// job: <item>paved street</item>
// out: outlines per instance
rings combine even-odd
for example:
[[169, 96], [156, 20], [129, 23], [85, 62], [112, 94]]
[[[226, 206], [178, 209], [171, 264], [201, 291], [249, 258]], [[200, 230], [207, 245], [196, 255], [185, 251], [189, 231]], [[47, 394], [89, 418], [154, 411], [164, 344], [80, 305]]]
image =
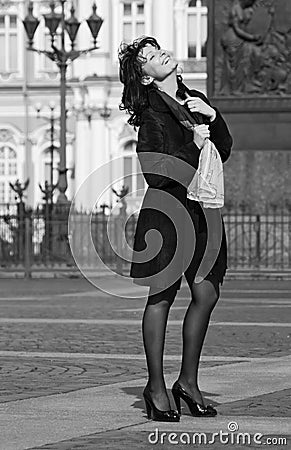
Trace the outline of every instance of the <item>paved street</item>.
[[[114, 276], [95, 281], [105, 292], [83, 279], [47, 279], [41, 280], [1, 279], [0, 308], [0, 450], [42, 449], [59, 450], [132, 449], [185, 447], [185, 433], [190, 437], [195, 433], [200, 433], [204, 441], [191, 443], [192, 448], [220, 449], [224, 446], [237, 449], [258, 448], [263, 444], [269, 448], [290, 448], [291, 440], [291, 354], [290, 350], [291, 332], [291, 281], [225, 281], [221, 291], [221, 298], [213, 314], [203, 352], [200, 373], [200, 385], [206, 399], [216, 405], [219, 414], [214, 418], [193, 418], [185, 405], [180, 422], [176, 424], [149, 421], [145, 414], [142, 391], [146, 381], [146, 371], [141, 332], [141, 321], [146, 291], [138, 286], [130, 286]], [[178, 373], [181, 353], [181, 323], [190, 298], [188, 287], [183, 284], [170, 313], [165, 350], [165, 370], [167, 385], [170, 388]], [[212, 433], [227, 432], [228, 445], [215, 438], [215, 443], [211, 443]], [[245, 444], [235, 441], [239, 432], [250, 434]], [[261, 442], [253, 440], [256, 433], [262, 433]], [[170, 432], [176, 433], [176, 443], [171, 442]], [[278, 442], [279, 438], [286, 438], [288, 443]]]

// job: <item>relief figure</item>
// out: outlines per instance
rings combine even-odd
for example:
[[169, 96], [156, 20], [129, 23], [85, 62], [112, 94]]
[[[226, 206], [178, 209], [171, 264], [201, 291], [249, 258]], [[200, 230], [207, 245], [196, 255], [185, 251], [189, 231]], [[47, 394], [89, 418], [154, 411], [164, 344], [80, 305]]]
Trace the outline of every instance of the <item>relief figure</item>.
[[239, 95], [247, 91], [251, 76], [251, 67], [260, 66], [260, 51], [257, 46], [262, 45], [262, 35], [255, 33], [251, 33], [246, 29], [253, 15], [253, 6], [256, 0], [234, 0], [229, 15], [228, 28], [221, 38], [221, 43], [223, 50], [223, 65], [222, 69], [220, 93], [225, 95], [230, 94], [235, 95]]

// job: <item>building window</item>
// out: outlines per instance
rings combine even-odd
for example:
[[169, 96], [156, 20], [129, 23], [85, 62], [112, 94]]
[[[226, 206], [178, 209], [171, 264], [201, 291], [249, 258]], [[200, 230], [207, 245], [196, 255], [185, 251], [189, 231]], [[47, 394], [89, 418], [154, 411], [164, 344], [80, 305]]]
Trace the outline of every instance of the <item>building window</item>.
[[[44, 170], [44, 176], [46, 182], [47, 180], [50, 185], [51, 181], [51, 162], [49, 161], [45, 161]], [[54, 162], [53, 171], [53, 184], [56, 184], [58, 179], [58, 163]]]
[[122, 40], [125, 42], [130, 42], [134, 39], [140, 36], [145, 34], [145, 12], [144, 1], [136, 0], [128, 1], [130, 0], [126, 0], [122, 2], [123, 6], [123, 10], [122, 25], [123, 28], [122, 33], [123, 33]]
[[[43, 161], [44, 165], [43, 170], [44, 177], [43, 182], [48, 181], [49, 185], [51, 182], [51, 163], [52, 165], [51, 158], [51, 154], [50, 147], [44, 151], [43, 156]], [[58, 180], [59, 168], [59, 151], [58, 151], [55, 146], [55, 149], [53, 153], [53, 184], [56, 184]]]
[[[35, 56], [36, 60], [36, 67], [38, 72], [42, 74], [46, 74], [51, 75], [54, 77], [58, 76], [59, 70], [56, 63], [43, 54], [41, 56], [37, 55]], [[44, 49], [48, 51], [52, 51], [51, 46], [51, 37], [48, 30], [44, 26], [40, 30], [41, 39], [39, 39], [39, 46]], [[55, 39], [55, 43], [56, 47], [60, 47], [60, 42], [61, 36], [60, 38], [61, 31], [59, 27]]]
[[13, 202], [15, 199], [15, 194], [9, 186], [9, 182], [15, 182], [17, 178], [18, 172], [17, 154], [16, 154], [15, 150], [8, 145], [0, 145], [0, 203], [4, 203]]
[[[38, 14], [41, 18], [40, 24], [35, 36], [35, 46], [37, 47], [52, 52], [51, 43], [51, 37], [49, 31], [45, 26], [45, 21], [42, 16], [50, 12], [49, 2], [39, 2], [39, 9]], [[56, 80], [59, 76], [59, 70], [57, 64], [44, 54], [39, 55], [35, 55], [35, 77], [39, 79], [40, 78], [46, 78]], [[54, 43], [57, 48], [61, 48], [61, 26], [59, 26], [56, 32]], [[55, 14], [61, 14], [61, 6], [57, 3], [61, 2], [55, 2]], [[70, 16], [70, 6], [71, 2], [67, 2], [65, 5], [65, 13]], [[65, 44], [68, 48], [70, 47], [69, 42], [70, 42], [69, 37], [65, 33]], [[71, 70], [71, 63], [68, 66], [68, 77], [70, 76]], [[44, 3], [43, 5], [40, 3]]]
[[5, 195], [5, 183], [1, 181], [0, 182], [0, 203], [5, 203], [6, 196]]
[[0, 73], [7, 73], [19, 72], [19, 57], [18, 48], [19, 26], [19, 21], [16, 15], [6, 14], [2, 14], [0, 17], [0, 46], [1, 50], [0, 67]]
[[129, 195], [132, 197], [138, 197], [142, 195], [141, 192], [137, 192], [137, 190], [144, 190], [145, 185], [139, 161], [136, 155], [136, 141], [130, 141], [124, 146], [123, 159], [123, 173], [124, 177], [123, 182], [124, 185], [129, 187]]
[[187, 29], [188, 51], [188, 58], [194, 58], [198, 60], [206, 56], [207, 27], [207, 1], [197, 0], [192, 0], [188, 2], [187, 21]]

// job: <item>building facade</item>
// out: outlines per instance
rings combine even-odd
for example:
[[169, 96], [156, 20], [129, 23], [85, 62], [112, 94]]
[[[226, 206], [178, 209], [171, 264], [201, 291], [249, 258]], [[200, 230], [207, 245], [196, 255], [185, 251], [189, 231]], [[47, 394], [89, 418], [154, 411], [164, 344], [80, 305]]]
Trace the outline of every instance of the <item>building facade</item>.
[[[119, 110], [122, 88], [118, 75], [118, 47], [122, 41], [128, 42], [141, 35], [154, 36], [163, 48], [170, 50], [182, 67], [184, 81], [188, 86], [206, 92], [206, 82], [207, 0], [97, 0], [97, 12], [104, 20], [98, 37], [99, 49], [78, 58], [68, 67], [67, 90], [68, 120], [67, 138], [68, 198], [72, 199], [82, 184], [95, 169], [104, 167], [103, 175], [109, 187], [101, 198], [96, 198], [96, 189], [87, 182], [86, 188], [78, 198], [78, 206], [86, 207], [94, 202], [114, 205], [118, 198], [112, 194], [111, 185], [118, 191], [125, 183], [132, 192], [128, 200], [129, 212], [138, 208], [144, 187], [143, 176], [131, 174], [140, 170], [135, 152], [137, 133], [127, 124], [128, 116]], [[9, 182], [30, 180], [27, 192], [27, 203], [35, 208], [42, 200], [42, 193], [38, 185], [50, 180], [51, 164], [53, 168], [53, 182], [57, 183], [59, 154], [59, 74], [57, 66], [46, 57], [26, 49], [26, 37], [22, 22], [27, 13], [28, 0], [0, 0], [0, 196], [0, 204], [14, 202], [14, 193], [9, 186]], [[92, 12], [92, 0], [75, 0], [76, 16], [82, 23], [78, 34], [76, 48], [85, 49], [91, 46], [92, 39], [85, 20]], [[42, 19], [34, 40], [35, 48], [49, 49], [49, 37]], [[40, 18], [49, 11], [49, 1], [34, 0], [34, 15]], [[53, 143], [51, 138], [49, 117], [51, 107], [55, 115]], [[105, 165], [111, 160], [116, 161], [111, 166]], [[69, 0], [67, 4], [68, 11], [72, 5]], [[55, 1], [57, 13], [59, 7]], [[52, 143], [54, 148], [52, 158]]]

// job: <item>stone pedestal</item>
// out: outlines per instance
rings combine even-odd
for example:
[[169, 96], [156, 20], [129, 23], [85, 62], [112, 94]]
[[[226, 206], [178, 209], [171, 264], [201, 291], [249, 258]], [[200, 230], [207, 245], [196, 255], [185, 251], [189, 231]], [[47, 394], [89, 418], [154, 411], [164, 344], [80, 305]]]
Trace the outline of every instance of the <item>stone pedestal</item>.
[[208, 25], [209, 29], [207, 60], [208, 79], [207, 88], [208, 96], [213, 105], [217, 106], [223, 114], [231, 130], [234, 140], [232, 156], [226, 166], [226, 197], [236, 195], [238, 200], [242, 198], [258, 203], [269, 201], [276, 202], [291, 196], [290, 172], [291, 164], [291, 0], [210, 0], [209, 5]]

